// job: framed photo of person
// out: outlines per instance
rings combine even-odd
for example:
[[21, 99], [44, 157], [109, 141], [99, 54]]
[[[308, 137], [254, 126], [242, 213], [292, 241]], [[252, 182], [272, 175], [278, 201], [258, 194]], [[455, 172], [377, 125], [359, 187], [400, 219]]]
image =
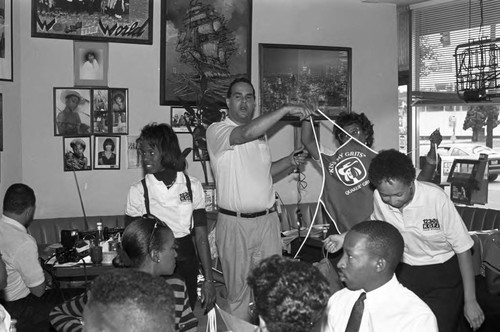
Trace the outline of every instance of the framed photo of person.
[[137, 140], [139, 136], [127, 136], [127, 168], [130, 169], [138, 169], [142, 167], [142, 156], [137, 143]]
[[186, 109], [179, 107], [171, 107], [171, 120], [170, 124], [175, 133], [191, 133], [194, 131], [195, 125], [194, 117], [190, 115], [190, 113], [186, 111]]
[[0, 3], [0, 71], [0, 81], [13, 81], [13, 54], [12, 21], [12, 0], [2, 0]]
[[109, 93], [110, 98], [111, 122], [110, 121], [111, 129], [110, 133], [117, 134], [128, 134], [128, 89], [124, 89], [112, 88]]
[[[351, 60], [352, 48], [342, 47], [310, 46], [278, 44], [259, 44], [260, 82], [260, 105], [263, 113], [273, 111], [285, 103], [297, 103], [307, 101], [308, 98], [319, 98], [319, 108], [326, 116], [333, 118], [342, 112], [350, 112], [351, 106], [352, 64]], [[284, 117], [283, 120], [299, 120], [293, 117]]]
[[84, 89], [69, 87], [70, 88], [60, 87], [54, 87], [53, 91], [54, 117], [54, 136], [83, 136], [91, 134], [91, 89]]
[[106, 134], [110, 133], [112, 120], [110, 111], [109, 100], [109, 89], [92, 89], [92, 128], [94, 134]]
[[74, 72], [75, 86], [107, 86], [108, 84], [107, 76], [108, 70], [108, 43], [98, 43], [74, 41]]
[[76, 136], [72, 137], [68, 136], [63, 138], [63, 168], [65, 172], [80, 171], [92, 170], [91, 143], [90, 136]]
[[94, 136], [94, 169], [107, 169], [120, 170], [120, 155], [121, 147], [120, 143], [121, 137], [119, 136]]

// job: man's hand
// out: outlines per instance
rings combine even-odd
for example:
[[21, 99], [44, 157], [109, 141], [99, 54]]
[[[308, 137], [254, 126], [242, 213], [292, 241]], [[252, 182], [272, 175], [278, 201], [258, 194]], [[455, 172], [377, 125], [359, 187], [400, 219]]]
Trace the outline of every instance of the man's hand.
[[205, 314], [209, 312], [215, 305], [216, 299], [216, 293], [215, 286], [213, 282], [214, 281], [206, 281], [202, 284], [201, 291], [201, 302], [202, 304], [205, 308]]
[[442, 136], [439, 129], [437, 129], [430, 135], [429, 139], [431, 143], [431, 146], [435, 145], [438, 146], [442, 141]]
[[300, 166], [306, 162], [306, 159], [309, 155], [307, 151], [308, 150], [305, 150], [303, 146], [301, 146], [292, 152], [290, 156], [291, 164], [291, 166], [296, 167]]
[[288, 109], [288, 113], [289, 115], [298, 117], [301, 121], [307, 118], [312, 115], [314, 110], [308, 108], [302, 105], [290, 105], [286, 106]]
[[481, 326], [485, 319], [484, 313], [483, 312], [476, 300], [469, 302], [466, 301], [464, 307], [464, 314], [471, 328], [475, 331]]
[[337, 252], [338, 251], [342, 248], [344, 241], [345, 236], [346, 232], [342, 234], [334, 234], [329, 236], [324, 240], [323, 241], [324, 247], [328, 252], [333, 253]]

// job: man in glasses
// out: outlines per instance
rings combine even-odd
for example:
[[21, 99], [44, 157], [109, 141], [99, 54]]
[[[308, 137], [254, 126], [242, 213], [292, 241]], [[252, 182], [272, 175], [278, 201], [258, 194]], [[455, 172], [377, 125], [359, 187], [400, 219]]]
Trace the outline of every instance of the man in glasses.
[[295, 151], [283, 158], [273, 162], [267, 140], [266, 132], [285, 116], [295, 116], [302, 120], [310, 116], [312, 111], [301, 105], [286, 105], [275, 111], [266, 113], [254, 119], [256, 100], [254, 87], [247, 78], [238, 78], [231, 83], [227, 92], [226, 102], [228, 107], [228, 116], [223, 121], [212, 124], [207, 130], [206, 134], [211, 165], [216, 180], [219, 211], [216, 232], [216, 241], [228, 295], [229, 308], [233, 315], [245, 320], [250, 320], [248, 308], [251, 292], [246, 280], [249, 270], [262, 259], [273, 254], [281, 254], [280, 223], [274, 209], [275, 197], [273, 186], [273, 176], [292, 169], [303, 163], [306, 155]]

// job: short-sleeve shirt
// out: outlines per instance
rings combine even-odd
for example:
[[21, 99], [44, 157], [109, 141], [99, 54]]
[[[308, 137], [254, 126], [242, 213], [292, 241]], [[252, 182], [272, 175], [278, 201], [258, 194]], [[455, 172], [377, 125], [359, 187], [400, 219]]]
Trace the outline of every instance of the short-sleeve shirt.
[[462, 253], [473, 247], [473, 242], [463, 221], [447, 194], [439, 187], [431, 183], [414, 181], [415, 190], [413, 199], [401, 211], [383, 202], [377, 189], [374, 194], [374, 211], [370, 219], [387, 221], [396, 227], [401, 233], [404, 239], [405, 245], [402, 262], [418, 266], [444, 263], [456, 254]]
[[[192, 228], [192, 216], [194, 210], [205, 208], [205, 198], [203, 188], [199, 180], [190, 176], [191, 186], [193, 201], [189, 198], [185, 175], [181, 172], [177, 172], [176, 180], [173, 185], [169, 188], [161, 181], [157, 180], [153, 174], [147, 174], [145, 178], [149, 196], [150, 213], [168, 225], [173, 231], [175, 238], [180, 238], [189, 235]], [[137, 183], [133, 184], [129, 190], [125, 214], [132, 217], [140, 217], [147, 213], [146, 210], [144, 196], [144, 189], [140, 180]]]
[[7, 276], [7, 285], [4, 291], [4, 296], [7, 301], [14, 301], [24, 298], [30, 294], [30, 288], [41, 285], [45, 280], [43, 271], [38, 259], [39, 257], [36, 241], [32, 236], [28, 234], [26, 228], [17, 221], [6, 216], [2, 215], [0, 222], [0, 250], [6, 266]]
[[272, 163], [270, 150], [266, 136], [264, 135], [257, 139], [246, 143], [230, 146], [230, 134], [238, 125], [228, 118], [223, 121], [215, 123], [208, 128], [206, 133], [208, 150], [212, 168], [216, 180], [218, 205], [222, 208], [239, 212], [250, 213], [262, 211], [273, 206], [275, 200], [271, 170]]

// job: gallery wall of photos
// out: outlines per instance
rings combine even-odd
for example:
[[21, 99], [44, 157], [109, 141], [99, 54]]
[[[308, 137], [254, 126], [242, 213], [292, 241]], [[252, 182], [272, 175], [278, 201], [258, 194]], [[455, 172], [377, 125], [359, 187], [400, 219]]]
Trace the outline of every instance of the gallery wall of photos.
[[116, 170], [120, 169], [122, 135], [128, 135], [128, 88], [91, 88], [53, 87], [54, 136], [63, 136], [63, 171], [80, 171], [102, 169]]

